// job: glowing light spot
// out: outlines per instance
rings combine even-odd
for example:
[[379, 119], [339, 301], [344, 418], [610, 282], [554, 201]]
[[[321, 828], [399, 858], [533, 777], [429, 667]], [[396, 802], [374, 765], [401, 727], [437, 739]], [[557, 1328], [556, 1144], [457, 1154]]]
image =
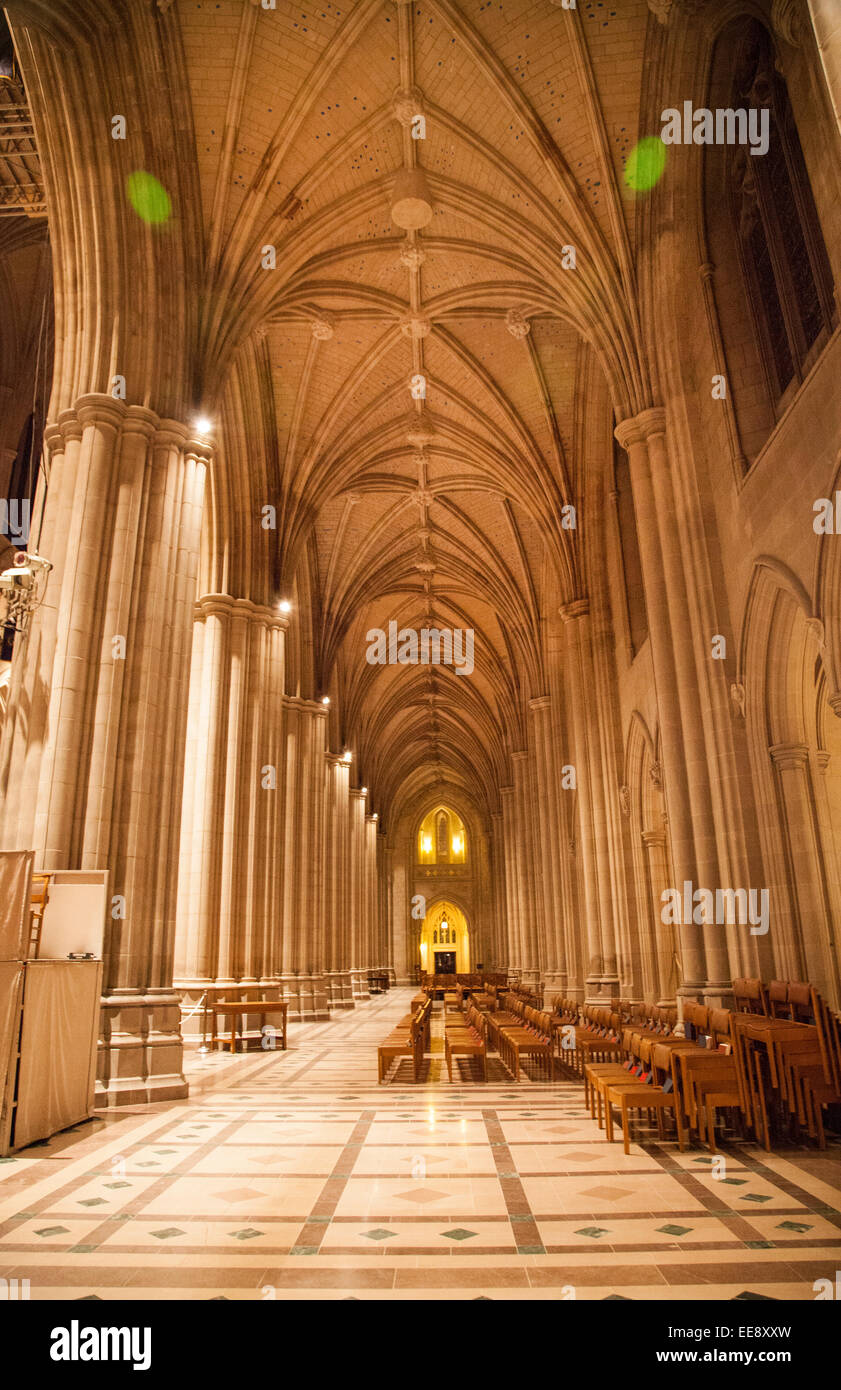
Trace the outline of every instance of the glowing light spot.
[[624, 173], [625, 183], [636, 192], [648, 191], [658, 182], [664, 171], [666, 162], [666, 148], [661, 138], [652, 136], [641, 139], [632, 149], [628, 157]]
[[152, 175], [145, 171], [140, 170], [132, 173], [127, 180], [127, 195], [132, 207], [141, 219], [150, 224], [159, 225], [168, 221], [171, 215], [172, 206], [170, 197], [163, 185]]

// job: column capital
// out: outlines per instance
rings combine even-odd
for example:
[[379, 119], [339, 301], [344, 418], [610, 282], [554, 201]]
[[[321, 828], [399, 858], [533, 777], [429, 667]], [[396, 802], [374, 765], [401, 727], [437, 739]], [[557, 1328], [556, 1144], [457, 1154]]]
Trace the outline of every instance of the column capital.
[[[76, 400], [72, 411], [82, 428], [93, 423], [118, 431], [129, 409], [125, 402], [106, 393], [87, 393]], [[71, 412], [62, 412], [63, 417]]]
[[769, 752], [775, 766], [783, 770], [789, 770], [805, 766], [808, 760], [808, 747], [804, 744], [784, 743], [771, 746]]
[[624, 420], [617, 425], [614, 431], [615, 436], [621, 447], [626, 450], [631, 446], [647, 442], [650, 438], [664, 435], [666, 428], [666, 417], [664, 407], [652, 407]]
[[547, 693], [533, 698], [529, 700], [529, 708], [535, 711], [542, 711], [550, 708], [551, 704], [551, 698]]
[[288, 709], [293, 708], [301, 712], [318, 716], [326, 720], [328, 716], [327, 706], [322, 705], [320, 701], [309, 700], [302, 697], [285, 695], [283, 699], [283, 706]]
[[528, 750], [511, 750], [510, 757], [513, 763], [515, 761], [520, 762], [528, 757]]
[[664, 830], [658, 829], [650, 829], [641, 831], [641, 838], [645, 847], [665, 847], [666, 843], [666, 838]]
[[57, 421], [47, 422], [44, 431], [44, 442], [51, 452], [66, 446], [70, 439], [81, 440], [82, 434], [82, 428], [74, 411], [68, 409], [60, 412]]
[[210, 616], [223, 616], [244, 618], [250, 621], [263, 623], [269, 626], [285, 631], [290, 626], [287, 618], [276, 610], [256, 604], [250, 600], [226, 594], [211, 594], [202, 595], [196, 602], [194, 608], [194, 615], [197, 621]]
[[558, 611], [564, 622], [569, 622], [589, 615], [590, 609], [590, 602], [588, 596], [583, 596], [561, 605]]
[[828, 697], [828, 702], [833, 714], [837, 717], [841, 718], [841, 692], [835, 692]]

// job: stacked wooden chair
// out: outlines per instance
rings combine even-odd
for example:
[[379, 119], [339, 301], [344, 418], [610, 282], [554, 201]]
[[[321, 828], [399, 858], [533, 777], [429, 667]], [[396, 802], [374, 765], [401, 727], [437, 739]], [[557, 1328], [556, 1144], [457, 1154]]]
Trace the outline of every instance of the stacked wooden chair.
[[463, 1014], [445, 1018], [445, 1032], [444, 1036], [445, 1056], [449, 1080], [453, 1081], [452, 1061], [454, 1057], [478, 1058], [480, 1062], [481, 1078], [483, 1082], [487, 1079], [485, 1028], [485, 1021], [479, 1010], [473, 1004], [468, 1004]]
[[412, 1058], [414, 1082], [421, 1080], [424, 1059], [429, 1043], [431, 1000], [427, 997], [425, 1002], [401, 1021], [378, 1047], [378, 1081], [383, 1084], [394, 1061], [406, 1057]]

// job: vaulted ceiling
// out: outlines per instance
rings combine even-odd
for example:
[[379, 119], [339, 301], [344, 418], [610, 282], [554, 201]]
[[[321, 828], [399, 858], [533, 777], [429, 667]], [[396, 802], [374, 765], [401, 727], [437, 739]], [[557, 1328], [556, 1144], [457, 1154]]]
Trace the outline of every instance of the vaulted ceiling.
[[[381, 811], [443, 777], [467, 789], [487, 811], [495, 806], [509, 751], [523, 746], [525, 700], [547, 691], [542, 619], [585, 588], [581, 530], [563, 527], [563, 507], [583, 501], [585, 407], [595, 377], [621, 415], [650, 403], [639, 329], [634, 254], [638, 213], [622, 172], [640, 132], [641, 87], [647, 38], [659, 28], [645, 0], [490, 0], [298, 0], [262, 0], [157, 0], [158, 26], [185, 76], [197, 154], [196, 197], [188, 225], [202, 227], [197, 379], [202, 408], [219, 419], [222, 468], [253, 471], [251, 492], [232, 481], [233, 511], [246, 512], [252, 535], [264, 502], [278, 506], [270, 563], [277, 591], [305, 591], [312, 614], [310, 690], [333, 698], [333, 741], [349, 741]], [[365, 633], [389, 624], [474, 629], [476, 671], [462, 676], [445, 667], [368, 665]], [[426, 180], [432, 216], [420, 227], [399, 226], [391, 213], [395, 177], [419, 165]], [[231, 382], [250, 379], [236, 410], [230, 404]]]
[[[581, 0], [577, 11], [543, 0], [492, 0], [278, 4], [274, 11], [231, 0], [178, 6], [192, 97], [209, 251], [204, 335], [207, 358], [221, 365], [247, 335], [256, 335], [271, 386], [280, 506], [277, 538], [285, 570], [305, 562], [316, 612], [314, 661], [322, 690], [330, 690], [364, 777], [386, 810], [408, 786], [419, 792], [440, 776], [461, 785], [489, 809], [506, 780], [506, 749], [522, 746], [523, 701], [546, 690], [540, 623], [548, 592], [571, 597], [583, 589], [578, 534], [561, 526], [564, 504], [580, 502], [584, 386], [598, 360], [618, 401], [640, 398], [631, 243], [635, 210], [622, 173], [638, 134], [641, 56], [651, 15], [644, 1]], [[365, 633], [389, 624], [474, 629], [476, 671], [463, 676], [444, 666], [369, 665]], [[423, 168], [433, 211], [425, 226], [406, 230], [391, 217], [396, 174], [417, 164]]]

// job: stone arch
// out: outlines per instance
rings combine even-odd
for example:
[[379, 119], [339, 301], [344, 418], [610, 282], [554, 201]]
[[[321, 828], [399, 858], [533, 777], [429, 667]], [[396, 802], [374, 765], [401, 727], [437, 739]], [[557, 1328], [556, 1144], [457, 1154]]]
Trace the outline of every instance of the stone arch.
[[770, 928], [767, 939], [758, 938], [760, 964], [782, 978], [811, 980], [837, 1006], [839, 995], [839, 925], [841, 918], [837, 841], [841, 820], [841, 738], [836, 737], [823, 658], [822, 626], [812, 616], [810, 600], [799, 580], [785, 566], [763, 560], [757, 562], [746, 608], [740, 663], [744, 698], [747, 745], [759, 816], [760, 843], [770, 897]]
[[[841, 552], [839, 548], [837, 535], [829, 533], [819, 536], [817, 552], [815, 590], [816, 597], [815, 612], [822, 622], [825, 640], [824, 659], [829, 687], [828, 692], [828, 703], [835, 713], [841, 714]], [[841, 488], [841, 452], [836, 457], [832, 483], [827, 495], [834, 503], [836, 494]]]
[[629, 820], [634, 890], [636, 896], [638, 935], [629, 971], [635, 997], [665, 1001], [674, 999], [678, 981], [674, 927], [663, 926], [660, 913], [663, 891], [671, 885], [671, 860], [661, 774], [656, 743], [642, 715], [635, 709], [631, 716], [626, 743], [623, 809]]
[[[422, 970], [434, 973], [436, 950], [453, 950], [456, 954], [456, 973], [468, 973], [473, 965], [471, 918], [467, 909], [459, 899], [460, 894], [448, 892], [438, 894], [427, 906], [427, 911], [418, 936], [418, 954]], [[437, 934], [436, 921], [443, 908], [448, 915], [448, 927], [455, 929], [447, 941], [431, 939], [433, 932]]]

